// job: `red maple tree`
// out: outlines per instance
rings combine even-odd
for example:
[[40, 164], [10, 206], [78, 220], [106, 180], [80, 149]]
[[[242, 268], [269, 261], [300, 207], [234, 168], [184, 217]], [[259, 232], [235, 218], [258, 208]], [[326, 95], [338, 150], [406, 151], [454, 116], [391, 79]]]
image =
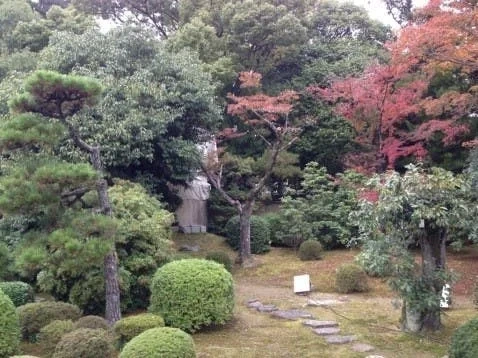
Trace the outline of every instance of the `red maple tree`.
[[[203, 170], [211, 183], [228, 203], [236, 208], [240, 219], [240, 244], [239, 259], [244, 265], [251, 259], [250, 236], [250, 220], [254, 204], [257, 196], [264, 187], [271, 175], [280, 153], [288, 148], [297, 137], [298, 133], [298, 128], [290, 124], [288, 116], [292, 109], [294, 101], [299, 98], [295, 91], [285, 91], [276, 96], [270, 96], [263, 93], [258, 93], [241, 96], [233, 94], [228, 95], [229, 103], [227, 107], [228, 114], [239, 118], [245, 126], [245, 131], [239, 131], [237, 127], [224, 129], [216, 134], [222, 145], [227, 146], [227, 141], [244, 135], [249, 131], [255, 133], [254, 138], [265, 142], [269, 151], [263, 172], [242, 201], [226, 191], [222, 186], [222, 168], [221, 159], [219, 162], [213, 161], [203, 166]], [[239, 77], [241, 88], [249, 91], [259, 88], [262, 75], [252, 72], [242, 72]]]
[[432, 96], [428, 91], [430, 83], [436, 74], [441, 71], [457, 71], [471, 78], [478, 73], [478, 32], [475, 27], [478, 23], [478, 13], [475, 7], [458, 2], [449, 3], [445, 8], [438, 0], [432, 0], [428, 6], [416, 12], [414, 20], [400, 32], [396, 41], [386, 45], [390, 52], [391, 59], [388, 65], [374, 64], [368, 67], [361, 76], [334, 81], [329, 88], [309, 87], [310, 91], [322, 99], [334, 104], [336, 111], [350, 121], [357, 132], [357, 142], [365, 148], [363, 152], [350, 155], [346, 164], [367, 171], [383, 170], [387, 168], [393, 168], [399, 158], [412, 156], [418, 159], [424, 159], [428, 155], [427, 145], [437, 132], [441, 133], [442, 145], [447, 146], [461, 142], [469, 130], [469, 126], [461, 120], [475, 110], [478, 104], [476, 93], [478, 89], [470, 79], [467, 90], [458, 91], [452, 88], [439, 95]]

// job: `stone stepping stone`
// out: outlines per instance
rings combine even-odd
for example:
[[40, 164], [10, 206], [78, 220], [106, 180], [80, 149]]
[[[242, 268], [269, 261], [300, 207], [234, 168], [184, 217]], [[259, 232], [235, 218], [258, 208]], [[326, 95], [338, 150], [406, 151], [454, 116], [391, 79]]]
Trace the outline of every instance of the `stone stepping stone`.
[[370, 355], [365, 358], [385, 358], [385, 357], [378, 355]]
[[257, 306], [257, 311], [261, 312], [265, 312], [269, 313], [270, 312], [278, 311], [278, 308], [274, 305], [262, 305], [258, 307]]
[[262, 307], [264, 305], [258, 300], [254, 299], [252, 300], [248, 300], [246, 304], [248, 308], [252, 308], [257, 309], [258, 307]]
[[327, 343], [332, 344], [344, 344], [352, 342], [356, 340], [356, 336], [348, 335], [350, 336], [336, 335], [329, 335], [331, 336], [326, 336], [324, 337]]
[[354, 343], [356, 344], [352, 345], [351, 349], [356, 352], [363, 353], [372, 351], [376, 348], [372, 346], [364, 343]]
[[338, 327], [338, 323], [334, 321], [330, 321], [310, 320], [305, 320], [304, 322], [303, 320], [303, 325], [308, 326], [314, 328], [321, 328]]
[[273, 312], [272, 311], [271, 315], [277, 318], [292, 320], [297, 320], [301, 318], [312, 318], [313, 316], [309, 312], [298, 310], [277, 310]]
[[333, 335], [337, 335], [340, 331], [340, 328], [336, 327], [326, 327], [324, 328], [319, 328], [313, 329], [314, 333], [315, 333], [321, 336]]

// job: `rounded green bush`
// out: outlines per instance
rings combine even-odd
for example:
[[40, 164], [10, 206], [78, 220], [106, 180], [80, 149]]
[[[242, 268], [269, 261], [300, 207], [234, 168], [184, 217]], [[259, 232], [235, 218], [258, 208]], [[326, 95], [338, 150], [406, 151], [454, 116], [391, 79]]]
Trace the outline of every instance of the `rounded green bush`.
[[451, 339], [451, 342], [449, 350], [449, 358], [474, 358], [478, 357], [478, 317], [469, 321], [456, 329]]
[[162, 328], [155, 328], [147, 330], [127, 343], [120, 355], [120, 358], [138, 358], [142, 357], [155, 358], [196, 358], [194, 343], [192, 337], [188, 334], [177, 328], [164, 327]]
[[99, 316], [92, 315], [89, 315], [82, 317], [77, 321], [74, 324], [74, 328], [77, 329], [82, 328], [99, 329], [108, 330], [109, 326], [106, 320], [103, 318]]
[[[251, 228], [250, 234], [251, 244], [251, 253], [255, 254], [259, 254], [267, 252], [270, 250], [270, 230], [266, 220], [258, 216], [251, 216], [250, 222]], [[238, 250], [240, 246], [240, 221], [239, 216], [234, 216], [226, 223], [225, 230], [226, 240], [233, 249]]]
[[124, 345], [132, 339], [148, 329], [162, 327], [164, 326], [164, 321], [162, 317], [158, 315], [149, 313], [144, 313], [146, 314], [141, 314], [124, 318], [115, 323], [113, 330], [114, 337], [115, 341], [115, 345], [119, 348], [123, 347]]
[[221, 265], [213, 261], [197, 259], [185, 259], [171, 262], [158, 269], [152, 280], [151, 293], [152, 291], [150, 310], [153, 313], [159, 314], [164, 318], [166, 325], [182, 329], [189, 332], [194, 332], [202, 327], [217, 324], [224, 324], [233, 317], [234, 299], [233, 280], [231, 274]]
[[43, 346], [46, 351], [50, 354], [54, 352], [56, 346], [61, 339], [65, 334], [70, 332], [74, 330], [74, 323], [70, 320], [55, 320], [40, 329], [38, 336], [38, 340]]
[[300, 260], [304, 261], [317, 260], [321, 259], [323, 250], [323, 248], [320, 242], [313, 240], [306, 240], [300, 245], [298, 253]]
[[336, 290], [340, 293], [365, 292], [369, 290], [367, 276], [363, 269], [359, 266], [354, 264], [343, 264], [337, 269], [336, 274]]
[[0, 288], [12, 301], [15, 307], [17, 307], [33, 301], [34, 299], [34, 292], [31, 286], [25, 282], [17, 281], [10, 282], [0, 282]]
[[25, 339], [36, 340], [36, 335], [40, 330], [40, 329], [55, 320], [70, 320], [75, 321], [81, 317], [81, 311], [77, 306], [63, 302], [46, 301], [46, 302], [31, 303], [18, 307], [17, 312], [19, 316], [22, 335]]
[[232, 261], [228, 254], [222, 251], [214, 251], [216, 252], [211, 252], [206, 255], [205, 259], [208, 260], [214, 261], [218, 263], [223, 265], [226, 269], [227, 271], [231, 272], [233, 266]]
[[111, 338], [107, 331], [99, 329], [80, 328], [64, 335], [56, 346], [53, 358], [95, 358], [99, 357], [106, 358], [112, 357], [114, 350]]
[[0, 357], [8, 357], [16, 353], [18, 347], [20, 342], [20, 329], [19, 320], [13, 304], [9, 297], [0, 290]]

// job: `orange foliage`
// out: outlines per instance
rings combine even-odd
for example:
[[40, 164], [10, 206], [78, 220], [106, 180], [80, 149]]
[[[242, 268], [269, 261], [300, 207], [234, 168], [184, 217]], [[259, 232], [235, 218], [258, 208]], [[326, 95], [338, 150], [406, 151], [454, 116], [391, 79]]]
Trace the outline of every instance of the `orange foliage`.
[[[386, 167], [393, 168], [398, 158], [410, 156], [421, 159], [427, 155], [427, 143], [436, 132], [441, 132], [443, 145], [447, 146], [461, 141], [469, 129], [467, 125], [459, 122], [460, 119], [476, 110], [478, 106], [478, 88], [471, 83], [468, 92], [448, 91], [436, 97], [430, 97], [427, 93], [430, 81], [438, 71], [449, 70], [457, 70], [467, 74], [478, 73], [478, 8], [469, 2], [463, 1], [447, 2], [446, 7], [440, 0], [432, 0], [426, 7], [416, 12], [413, 21], [399, 33], [397, 41], [386, 44], [391, 56], [389, 65], [370, 65], [360, 77], [351, 77], [333, 82], [330, 88], [309, 87], [309, 91], [318, 97], [335, 105], [336, 112], [348, 119], [358, 133], [356, 141], [375, 153], [376, 167], [383, 166], [380, 161], [386, 160]], [[362, 152], [362, 162], [356, 154], [349, 161], [361, 168], [370, 167], [370, 155]]]

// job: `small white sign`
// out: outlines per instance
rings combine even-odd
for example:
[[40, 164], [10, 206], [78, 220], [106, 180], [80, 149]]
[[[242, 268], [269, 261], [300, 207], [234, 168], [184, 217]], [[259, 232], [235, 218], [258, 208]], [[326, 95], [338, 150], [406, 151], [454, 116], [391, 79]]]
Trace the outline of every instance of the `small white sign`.
[[299, 293], [310, 292], [311, 287], [310, 280], [310, 275], [307, 274], [303, 275], [294, 276], [294, 293]]
[[450, 286], [449, 284], [445, 284], [442, 289], [442, 293], [440, 301], [440, 307], [443, 308], [449, 308], [450, 306], [451, 299], [450, 298]]

